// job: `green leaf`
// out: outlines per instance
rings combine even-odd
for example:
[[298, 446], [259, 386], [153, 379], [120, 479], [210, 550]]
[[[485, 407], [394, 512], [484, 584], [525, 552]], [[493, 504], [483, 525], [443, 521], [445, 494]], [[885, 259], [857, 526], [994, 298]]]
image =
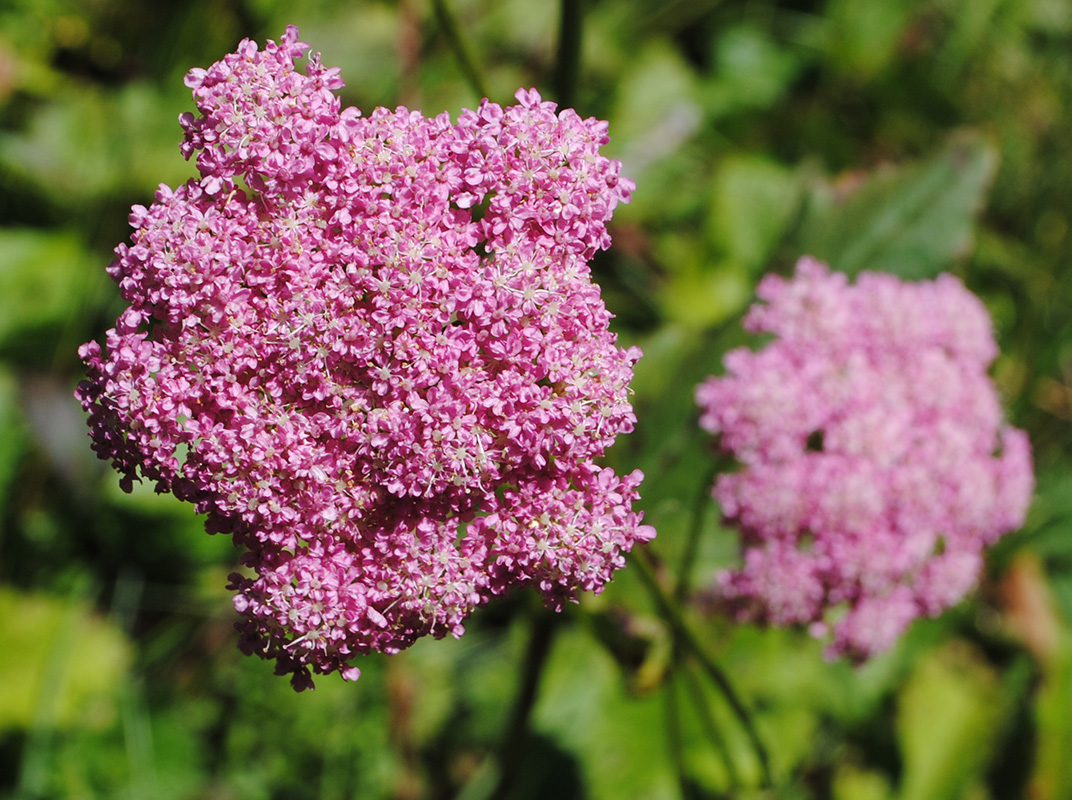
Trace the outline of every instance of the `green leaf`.
[[995, 741], [1005, 709], [996, 672], [963, 643], [955, 643], [923, 659], [900, 695], [897, 719], [897, 732], [904, 765], [900, 795], [901, 800], [942, 800], [964, 796], [971, 785], [979, 781]]
[[1046, 666], [1046, 674], [1035, 700], [1035, 713], [1039, 728], [1039, 748], [1037, 766], [1034, 783], [1038, 788], [1040, 797], [1055, 798], [1072, 797], [1072, 772], [1069, 768], [1069, 755], [1072, 751], [1072, 714], [1068, 713], [1072, 706], [1072, 634], [1065, 628], [1062, 640], [1054, 656]]
[[542, 682], [539, 700], [534, 712], [534, 726], [576, 756], [581, 763], [586, 789], [585, 796], [597, 800], [669, 800], [678, 796], [676, 783], [664, 742], [663, 702], [660, 697], [637, 698], [629, 695], [613, 660], [583, 630], [563, 630], [557, 638]]
[[0, 519], [5, 516], [11, 488], [15, 481], [27, 443], [27, 437], [18, 403], [18, 388], [14, 376], [0, 365]]
[[702, 124], [702, 112], [697, 101], [698, 81], [696, 74], [679, 52], [660, 44], [652, 44], [634, 55], [621, 79], [616, 103], [610, 118], [610, 128], [613, 139], [610, 151], [622, 161], [622, 173], [637, 182], [638, 189], [630, 203], [617, 212], [619, 221], [683, 216], [691, 210], [696, 210], [705, 197], [708, 165], [690, 155], [690, 144]]
[[[157, 782], [166, 783], [175, 772], [191, 768], [194, 759], [216, 764], [211, 774], [215, 795], [248, 798], [291, 797], [338, 798], [391, 796], [391, 786], [397, 786], [399, 766], [389, 740], [406, 721], [390, 719], [390, 693], [385, 681], [386, 660], [376, 657], [361, 659], [362, 676], [358, 684], [344, 682], [338, 675], [318, 676], [315, 690], [297, 693], [263, 661], [239, 655], [232, 641], [227, 642], [223, 651], [226, 661], [217, 654], [212, 687], [195, 681], [194, 691], [175, 696], [167, 706], [170, 719], [153, 725], [162, 741], [156, 760]], [[190, 743], [181, 742], [183, 717], [201, 749], [199, 756], [181, 757], [182, 749], [190, 750]], [[176, 740], [174, 753], [160, 752], [173, 736]], [[210, 705], [200, 710], [193, 702], [204, 696]], [[219, 745], [212, 744], [214, 735], [224, 737]], [[220, 696], [231, 698], [230, 703], [221, 703]], [[206, 689], [215, 689], [216, 694], [206, 694]], [[182, 796], [206, 796], [202, 793]]]
[[756, 156], [729, 157], [720, 166], [714, 182], [708, 227], [714, 244], [732, 262], [752, 273], [761, 271], [793, 221], [801, 201], [801, 185], [795, 174], [770, 159]]
[[773, 105], [782, 98], [800, 71], [801, 63], [797, 54], [789, 48], [781, 47], [770, 33], [750, 23], [744, 23], [730, 28], [720, 33], [713, 47], [716, 66], [715, 77], [704, 85], [702, 94], [705, 107], [712, 116], [725, 117], [749, 109], [763, 109]]
[[920, 164], [880, 171], [868, 177], [861, 186], [842, 198], [834, 184], [823, 183], [813, 189], [809, 208], [799, 234], [799, 254], [808, 253], [830, 264], [833, 268], [852, 274], [865, 270], [890, 272], [911, 279], [934, 277], [971, 251], [974, 224], [998, 165], [997, 151], [983, 137], [968, 133], [956, 136], [941, 152]]
[[31, 726], [48, 728], [72, 726], [102, 727], [115, 719], [117, 694], [131, 657], [131, 647], [123, 633], [110, 622], [94, 614], [88, 606], [76, 600], [66, 600], [0, 587], [0, 640], [5, 644], [0, 650], [0, 729]]
[[716, 325], [742, 310], [751, 295], [752, 285], [743, 271], [731, 265], [719, 264], [704, 269], [675, 276], [665, 286], [659, 296], [660, 304], [665, 315], [671, 321], [688, 327], [701, 328]]
[[[696, 74], [679, 51], [657, 40], [634, 55], [626, 74], [621, 76], [620, 90], [612, 121], [615, 137], [632, 143], [661, 129], [676, 108], [695, 99], [698, 89], [698, 80]], [[660, 156], [673, 152], [657, 141], [651, 139], [649, 143], [653, 148], [661, 146]]]
[[827, 9], [827, 23], [829, 27], [829, 50], [842, 70], [861, 79], [871, 78], [885, 68], [895, 56], [898, 44], [914, 4], [913, 0], [887, 0], [875, 3], [862, 3], [855, 0], [831, 0]]
[[742, 267], [734, 263], [713, 257], [701, 238], [689, 231], [666, 232], [654, 240], [653, 249], [658, 261], [666, 273], [665, 280], [659, 288], [657, 299], [661, 311], [669, 322], [693, 329], [699, 329], [717, 325], [743, 309], [751, 295], [754, 281]]
[[833, 780], [833, 791], [835, 800], [888, 800], [891, 795], [889, 783], [886, 777], [880, 772], [862, 769], [850, 764], [844, 764], [839, 766]]
[[133, 83], [117, 91], [88, 87], [67, 88], [33, 115], [22, 132], [0, 134], [0, 167], [36, 187], [58, 206], [82, 210], [85, 203], [98, 202], [104, 197], [137, 191], [147, 198], [160, 182], [178, 185], [195, 173], [194, 164], [183, 159], [178, 147], [183, 135], [176, 119], [180, 112], [194, 110], [188, 95], [177, 83], [164, 93], [145, 83]]
[[87, 282], [96, 266], [95, 260], [85, 249], [77, 236], [64, 232], [47, 233], [29, 229], [0, 229], [0, 346], [8, 345], [16, 337], [30, 338], [39, 335], [42, 329], [64, 325], [80, 306], [86, 291]]

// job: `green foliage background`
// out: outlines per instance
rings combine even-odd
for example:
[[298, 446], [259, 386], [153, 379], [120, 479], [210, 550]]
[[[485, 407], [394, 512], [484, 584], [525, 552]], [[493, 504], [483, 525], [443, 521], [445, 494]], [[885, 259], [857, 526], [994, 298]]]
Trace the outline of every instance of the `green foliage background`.
[[[835, 798], [839, 800], [1072, 799], [1072, 116], [1072, 5], [1063, 0], [513, 0], [319, 0], [298, 4], [272, 0], [0, 0], [0, 796], [15, 798], [530, 798]], [[462, 640], [425, 641], [395, 658], [366, 658], [357, 685], [321, 678], [315, 692], [297, 695], [262, 662], [238, 655], [225, 583], [237, 555], [227, 539], [206, 536], [189, 508], [143, 487], [126, 496], [92, 452], [72, 391], [82, 372], [75, 348], [110, 326], [123, 305], [104, 271], [133, 203], [149, 203], [157, 182], [180, 183], [193, 173], [178, 151], [178, 115], [192, 107], [183, 73], [221, 58], [241, 37], [278, 38], [289, 22], [348, 80], [343, 99], [364, 109], [401, 103], [433, 114], [478, 103], [475, 79], [500, 103], [527, 85], [611, 122], [611, 153], [638, 184], [635, 200], [614, 218], [615, 248], [594, 266], [622, 340], [645, 349], [634, 384], [639, 425], [609, 456], [619, 468], [643, 467], [646, 519], [660, 530], [649, 560], [622, 571], [608, 591], [551, 620], [525, 594], [479, 611]], [[1029, 522], [992, 551], [980, 591], [940, 619], [918, 623], [893, 651], [860, 668], [822, 661], [821, 646], [800, 633], [736, 627], [685, 602], [735, 557], [735, 542], [705, 494], [716, 460], [697, 425], [691, 390], [742, 337], [737, 322], [763, 272], [788, 268], [805, 252], [848, 272], [879, 268], [917, 279], [952, 270], [985, 299], [1004, 350], [993, 371], [1012, 421], [1032, 434], [1039, 484]], [[771, 786], [748, 732], [705, 666], [713, 661], [732, 680], [770, 757]], [[466, 65], [444, 19], [452, 18], [472, 60]], [[670, 610], [652, 599], [651, 579], [671, 593]]]

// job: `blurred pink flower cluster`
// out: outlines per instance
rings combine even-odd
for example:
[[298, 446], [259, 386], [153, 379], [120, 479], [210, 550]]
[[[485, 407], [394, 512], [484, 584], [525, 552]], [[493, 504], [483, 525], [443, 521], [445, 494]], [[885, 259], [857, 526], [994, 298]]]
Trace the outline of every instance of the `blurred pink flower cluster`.
[[935, 615], [959, 601], [977, 582], [984, 548], [1022, 524], [1034, 489], [1030, 447], [1026, 434], [1004, 425], [999, 400], [986, 371], [997, 353], [988, 314], [977, 298], [952, 276], [911, 284], [887, 274], [862, 273], [855, 282], [805, 257], [791, 280], [768, 275], [757, 289], [763, 303], [753, 306], [745, 320], [746, 329], [774, 337], [757, 352], [739, 348], [725, 356], [726, 376], [710, 378], [696, 389], [702, 424], [740, 464], [740, 470], [719, 476], [713, 490], [726, 518], [740, 530], [743, 566], [719, 575], [715, 596], [740, 619], [780, 626], [803, 625], [830, 641], [828, 653], [861, 660], [891, 646], [915, 617]]
[[247, 39], [220, 62], [187, 75], [200, 115], [183, 114], [185, 156], [195, 156], [201, 178], [173, 190], [162, 185], [151, 208], [133, 207], [133, 237], [109, 269], [129, 306], [101, 344], [82, 346], [89, 377], [76, 392], [89, 415], [95, 449], [122, 473], [125, 487], [143, 476], [207, 513], [209, 531], [229, 532], [247, 549], [244, 573], [232, 575], [244, 651], [275, 660], [299, 689], [311, 684], [311, 672], [357, 677], [352, 658], [371, 651], [395, 652], [423, 635], [461, 634], [464, 617], [487, 599], [517, 586], [534, 585], [555, 608], [582, 590], [600, 591], [634, 544], [655, 536], [631, 508], [642, 474], [618, 475], [593, 463], [635, 420], [626, 392], [639, 349], [619, 350], [587, 261], [611, 242], [605, 226], [617, 203], [627, 201], [632, 186], [598, 150], [608, 140], [606, 123], [557, 110], [534, 91], [518, 91], [518, 104], [505, 108], [487, 101], [458, 119], [380, 108], [367, 117], [340, 105], [338, 69], [325, 69], [314, 54], [302, 71], [294, 64], [307, 50], [293, 27], [262, 50]]

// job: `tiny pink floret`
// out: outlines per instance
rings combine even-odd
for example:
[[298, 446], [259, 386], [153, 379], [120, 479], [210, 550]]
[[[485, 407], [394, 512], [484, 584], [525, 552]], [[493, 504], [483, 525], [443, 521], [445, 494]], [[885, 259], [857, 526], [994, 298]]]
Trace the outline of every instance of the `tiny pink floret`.
[[182, 114], [183, 154], [196, 160], [200, 177], [174, 190], [162, 185], [151, 208], [132, 207], [133, 235], [109, 269], [129, 306], [106, 336], [79, 349], [89, 374], [76, 393], [89, 415], [95, 451], [121, 471], [124, 489], [143, 478], [197, 506], [210, 532], [229, 532], [245, 549], [245, 572], [231, 576], [244, 650], [270, 659], [301, 688], [312, 686], [312, 673], [340, 672], [349, 681], [360, 673], [350, 660], [372, 651], [397, 652], [422, 635], [460, 635], [472, 609], [515, 587], [535, 586], [552, 608], [605, 586], [632, 546], [655, 535], [633, 508], [642, 474], [619, 475], [595, 462], [635, 421], [627, 390], [639, 349], [620, 349], [587, 262], [611, 243], [606, 225], [617, 202], [627, 202], [632, 185], [601, 152], [607, 125], [543, 101], [534, 90], [518, 92], [519, 104], [505, 108], [487, 101], [453, 122], [402, 108], [362, 113], [340, 107], [338, 70], [324, 68], [315, 54], [299, 69], [307, 47], [292, 26], [278, 44], [244, 41], [219, 63], [187, 74], [199, 114]]
[[952, 276], [911, 284], [887, 274], [862, 273], [854, 284], [813, 259], [804, 258], [791, 279], [768, 275], [757, 288], [760, 300], [745, 317], [746, 329], [775, 336], [759, 351], [739, 349], [726, 355], [727, 376], [709, 378], [696, 389], [702, 428], [718, 436], [721, 447], [740, 461], [740, 470], [718, 477], [713, 492], [727, 519], [741, 531], [743, 566], [720, 573], [714, 595], [719, 603], [742, 620], [780, 626], [807, 626], [816, 636], [831, 638], [827, 654], [861, 660], [891, 647], [915, 617], [936, 615], [960, 601], [978, 582], [984, 548], [1023, 523], [1035, 484], [1027, 435], [1006, 425], [988, 368], [997, 353], [989, 316], [980, 301]]

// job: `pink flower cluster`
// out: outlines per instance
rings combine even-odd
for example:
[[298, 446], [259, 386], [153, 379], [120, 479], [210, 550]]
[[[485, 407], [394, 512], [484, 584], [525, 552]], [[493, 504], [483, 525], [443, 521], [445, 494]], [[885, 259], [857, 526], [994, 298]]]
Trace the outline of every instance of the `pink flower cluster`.
[[200, 114], [182, 114], [185, 156], [195, 156], [201, 178], [173, 190], [162, 185], [151, 208], [133, 207], [131, 244], [119, 246], [111, 272], [129, 305], [101, 345], [91, 341], [80, 349], [90, 376], [76, 392], [89, 416], [95, 450], [122, 472], [125, 487], [143, 476], [207, 513], [209, 531], [229, 532], [247, 549], [244, 574], [232, 575], [244, 651], [273, 659], [299, 689], [311, 685], [311, 672], [358, 676], [353, 657], [373, 651], [396, 652], [423, 635], [461, 634], [463, 620], [476, 606], [514, 587], [534, 585], [556, 609], [580, 590], [600, 591], [635, 543], [655, 536], [631, 508], [642, 474], [619, 475], [593, 462], [636, 421], [626, 395], [639, 349], [619, 350], [587, 261], [611, 242], [605, 224], [633, 187], [598, 150], [608, 140], [606, 123], [557, 110], [533, 90], [517, 92], [518, 105], [505, 108], [487, 101], [452, 124], [446, 113], [431, 120], [416, 111], [377, 109], [368, 117], [340, 105], [338, 70], [324, 68], [313, 54], [302, 71], [294, 64], [308, 49], [293, 28], [261, 50], [249, 39], [211, 68], [187, 75]]
[[742, 536], [743, 566], [719, 574], [717, 600], [742, 619], [780, 626], [807, 625], [815, 636], [831, 638], [828, 653], [861, 660], [891, 646], [915, 617], [935, 615], [959, 601], [978, 579], [984, 547], [1022, 524], [1034, 489], [1029, 440], [1023, 432], [1007, 427], [987, 369], [997, 352], [988, 315], [979, 300], [948, 274], [930, 282], [906, 283], [891, 275], [862, 273], [854, 284], [807, 257], [789, 280], [773, 275], [764, 278], [757, 292], [765, 304], [754, 305], [744, 321], [747, 330], [774, 335], [759, 351], [735, 350], [726, 355], [727, 376], [708, 379], [696, 389], [703, 428], [719, 437], [721, 446], [741, 463], [740, 471], [719, 476], [712, 493]]

